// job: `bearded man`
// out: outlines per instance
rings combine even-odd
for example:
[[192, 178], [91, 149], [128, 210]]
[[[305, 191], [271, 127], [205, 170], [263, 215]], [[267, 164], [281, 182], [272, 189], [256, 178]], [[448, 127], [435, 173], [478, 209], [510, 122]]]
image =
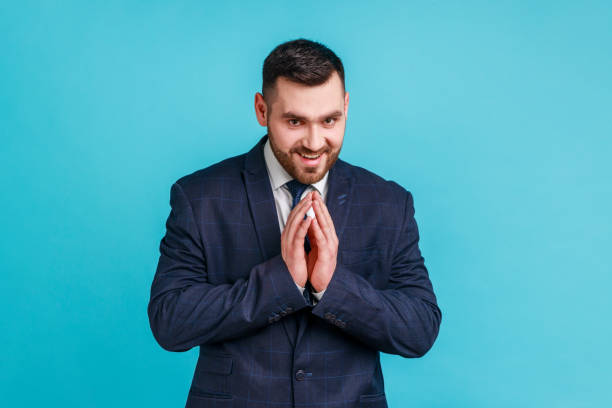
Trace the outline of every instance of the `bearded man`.
[[257, 121], [268, 131], [247, 153], [231, 157], [176, 180], [170, 191], [171, 210], [161, 242], [159, 262], [151, 288], [148, 316], [155, 339], [165, 350], [184, 351], [199, 346], [199, 356], [187, 400], [186, 407], [314, 407], [387, 407], [379, 352], [411, 358], [423, 356], [432, 346], [438, 334], [441, 316], [420, 248], [412, 194], [397, 183], [339, 159], [345, 132], [350, 94], [345, 89], [344, 66], [335, 53], [321, 43], [300, 39], [278, 45], [264, 60], [262, 92], [256, 92], [254, 104]]

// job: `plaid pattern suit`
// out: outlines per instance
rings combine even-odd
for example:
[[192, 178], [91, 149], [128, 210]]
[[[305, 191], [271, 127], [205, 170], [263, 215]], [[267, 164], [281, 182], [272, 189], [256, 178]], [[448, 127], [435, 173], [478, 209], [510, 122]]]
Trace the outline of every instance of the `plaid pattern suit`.
[[160, 245], [160, 257], [151, 288], [148, 315], [154, 337], [165, 350], [180, 352], [199, 346], [199, 356], [186, 402], [186, 408], [300, 407], [311, 408], [387, 407], [379, 355], [380, 351], [407, 357], [420, 357], [430, 349], [438, 334], [441, 314], [418, 244], [419, 238], [411, 193], [396, 183], [339, 159], [329, 171], [329, 189], [326, 202], [339, 239], [337, 267], [321, 301], [310, 307], [297, 288], [280, 254], [280, 233], [273, 195], [263, 156], [266, 135], [247, 153], [232, 157], [179, 179], [172, 186], [170, 192], [171, 209]]

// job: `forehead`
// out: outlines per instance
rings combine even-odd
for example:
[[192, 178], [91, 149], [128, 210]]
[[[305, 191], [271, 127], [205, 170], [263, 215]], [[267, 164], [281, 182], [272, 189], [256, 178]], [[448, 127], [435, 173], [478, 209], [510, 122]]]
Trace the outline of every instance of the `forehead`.
[[341, 80], [337, 72], [334, 72], [326, 82], [320, 85], [310, 86], [293, 82], [283, 77], [278, 77], [275, 86], [275, 96], [272, 105], [272, 111], [276, 114], [281, 115], [289, 111], [307, 117], [317, 117], [323, 113], [335, 110], [343, 110], [344, 104], [344, 92]]

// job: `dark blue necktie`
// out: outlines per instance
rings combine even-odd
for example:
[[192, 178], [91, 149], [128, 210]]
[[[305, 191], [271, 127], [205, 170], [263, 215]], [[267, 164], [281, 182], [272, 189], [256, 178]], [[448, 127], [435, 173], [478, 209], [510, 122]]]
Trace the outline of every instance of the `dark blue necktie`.
[[[295, 179], [286, 183], [288, 189], [292, 195], [293, 198], [292, 209], [298, 204], [303, 193], [309, 185], [304, 184]], [[303, 295], [307, 302], [311, 305], [313, 304], [311, 297], [311, 289], [312, 287], [309, 281], [307, 281], [305, 287]], [[305, 237], [304, 248], [307, 255], [311, 249], [309, 241], [308, 236]]]

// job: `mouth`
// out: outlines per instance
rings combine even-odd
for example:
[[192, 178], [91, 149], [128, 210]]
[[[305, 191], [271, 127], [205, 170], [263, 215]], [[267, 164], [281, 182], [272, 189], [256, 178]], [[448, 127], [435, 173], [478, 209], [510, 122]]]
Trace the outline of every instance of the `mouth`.
[[323, 154], [323, 153], [316, 155], [312, 155], [300, 154], [298, 153], [303, 164], [307, 165], [308, 166], [315, 166], [319, 164], [322, 158]]

